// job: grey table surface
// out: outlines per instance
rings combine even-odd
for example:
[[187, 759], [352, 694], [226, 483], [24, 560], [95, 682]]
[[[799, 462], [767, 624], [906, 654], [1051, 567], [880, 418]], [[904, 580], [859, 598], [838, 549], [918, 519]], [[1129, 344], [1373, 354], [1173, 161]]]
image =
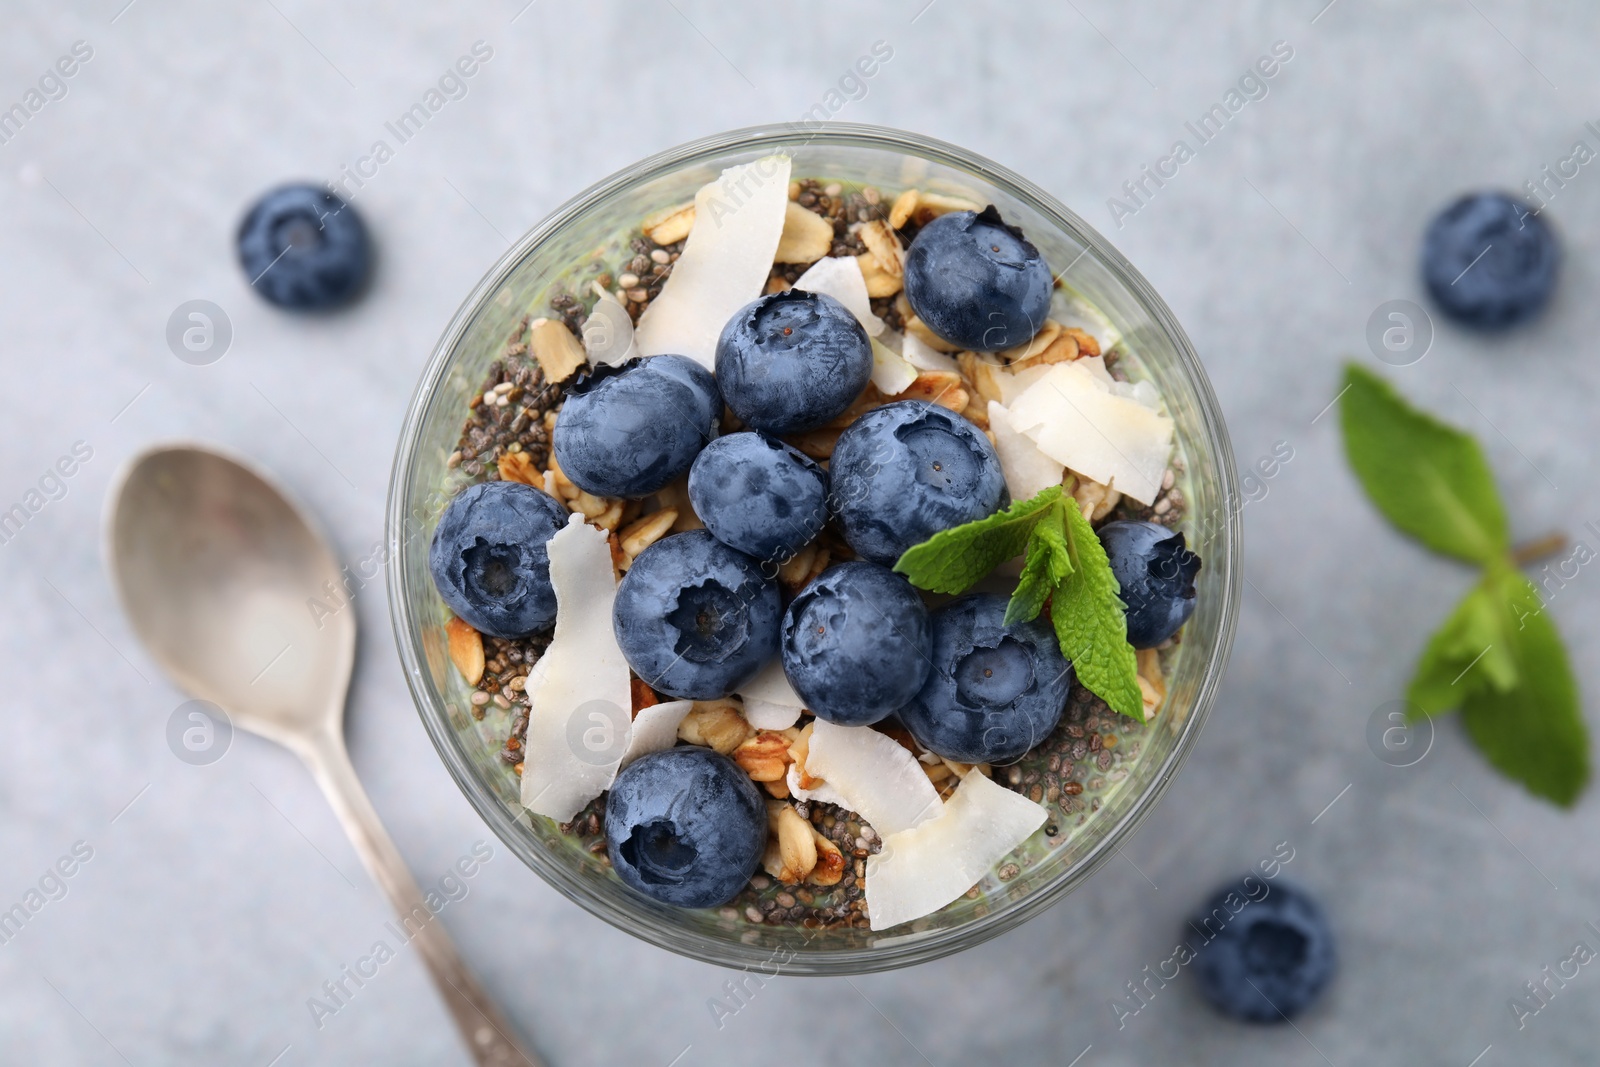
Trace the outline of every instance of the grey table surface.
[[[1460, 189], [1520, 185], [1596, 138], [1600, 12], [1591, 5], [1482, 0], [975, 4], [962, 0], [865, 5], [591, 4], [497, 0], [467, 4], [30, 0], [8, 5], [0, 42], [0, 105], [18, 101], [80, 40], [93, 54], [0, 150], [0, 506], [20, 501], [77, 441], [93, 456], [1, 551], [6, 737], [0, 748], [0, 907], [20, 901], [76, 842], [93, 856], [0, 952], [0, 1061], [9, 1064], [462, 1063], [465, 1056], [416, 959], [403, 952], [319, 1028], [306, 1001], [379, 938], [388, 914], [308, 776], [289, 753], [246, 735], [210, 767], [175, 760], [164, 738], [182, 696], [142, 651], [117, 609], [99, 551], [105, 491], [122, 458], [154, 439], [188, 436], [232, 445], [274, 470], [324, 518], [342, 555], [355, 562], [380, 539], [386, 481], [401, 414], [429, 350], [459, 301], [513, 239], [578, 189], [648, 153], [721, 129], [801, 117], [880, 39], [894, 56], [835, 117], [902, 127], [963, 144], [1029, 176], [1100, 227], [1168, 300], [1206, 360], [1243, 467], [1286, 441], [1294, 457], [1244, 511], [1246, 588], [1232, 664], [1198, 748], [1154, 817], [1086, 887], [1022, 929], [945, 962], [847, 981], [778, 977], [720, 1026], [708, 1007], [728, 975], [636, 942], [569, 904], [500, 847], [442, 918], [523, 1031], [554, 1064], [673, 1063], [1482, 1064], [1591, 1062], [1600, 979], [1584, 971], [1520, 1031], [1507, 1002], [1600, 922], [1600, 798], [1562, 814], [1495, 776], [1447, 721], [1421, 764], [1400, 770], [1376, 760], [1364, 737], [1371, 711], [1399, 695], [1422, 641], [1470, 577], [1395, 535], [1366, 503], [1345, 466], [1329, 404], [1346, 355], [1378, 367], [1364, 340], [1368, 316], [1386, 299], [1417, 298], [1416, 247], [1426, 216]], [[1483, 438], [1521, 539], [1560, 529], [1594, 544], [1594, 428], [1600, 180], [1588, 166], [1556, 193], [1548, 212], [1566, 241], [1565, 281], [1547, 316], [1531, 329], [1486, 341], [1441, 322], [1427, 358], [1389, 374], [1408, 394]], [[1111, 1002], [1174, 945], [1187, 908], [1283, 843], [1295, 850], [1289, 873], [1323, 898], [1340, 932], [1342, 971], [1330, 994], [1295, 1027], [1245, 1028], [1212, 1016], [1186, 973], [1121, 1024]], [[335, 178], [478, 39], [493, 58], [357, 195], [382, 252], [374, 290], [350, 312], [314, 321], [277, 314], [250, 293], [230, 243], [243, 204], [280, 178]], [[361, 636], [347, 730], [356, 765], [421, 881], [434, 882], [486, 832], [436, 759], [403, 686], [381, 587], [357, 597]], [[1293, 58], [1175, 177], [1118, 227], [1107, 204], [1280, 40]], [[169, 313], [195, 297], [216, 301], [232, 320], [232, 350], [209, 367], [180, 363], [163, 339]], [[1599, 598], [1585, 575], [1551, 603], [1586, 694], [1600, 693]]]

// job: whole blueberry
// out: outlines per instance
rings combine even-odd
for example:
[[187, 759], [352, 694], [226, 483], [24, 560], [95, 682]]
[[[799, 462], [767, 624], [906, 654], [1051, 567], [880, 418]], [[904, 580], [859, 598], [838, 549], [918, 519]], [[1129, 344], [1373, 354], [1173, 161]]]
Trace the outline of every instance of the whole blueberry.
[[547, 541], [569, 521], [566, 508], [545, 492], [517, 482], [495, 481], [474, 484], [453, 497], [444, 510], [429, 548], [429, 569], [440, 595], [455, 614], [478, 631], [495, 637], [516, 638], [547, 629], [555, 622], [557, 604], [550, 579]]
[[1196, 601], [1195, 578], [1201, 568], [1201, 559], [1186, 547], [1184, 535], [1152, 522], [1118, 521], [1104, 524], [1097, 533], [1121, 588], [1119, 595], [1126, 606], [1127, 640], [1134, 648], [1153, 648], [1170, 638], [1192, 615]]
[[309, 184], [288, 184], [269, 191], [251, 207], [240, 224], [237, 236], [237, 255], [251, 286], [271, 304], [295, 311], [320, 311], [347, 303], [361, 291], [369, 275], [372, 256], [368, 231], [355, 209], [325, 187]]
[[1199, 947], [1194, 965], [1203, 994], [1221, 1013], [1239, 1020], [1264, 1023], [1290, 1020], [1317, 999], [1336, 971], [1334, 938], [1321, 907], [1303, 890], [1280, 879], [1268, 882], [1252, 875], [1219, 890], [1200, 913], [1192, 917], [1184, 934], [1196, 933], [1207, 940]]
[[972, 594], [958, 598], [932, 613], [932, 668], [920, 692], [898, 712], [902, 722], [921, 746], [949, 759], [971, 763], [1001, 763], [1016, 760], [1047, 738], [1058, 722], [1071, 691], [1072, 671], [1049, 624], [1039, 618], [1007, 628], [1003, 623], [1008, 598], [987, 594]]
[[1431, 296], [1447, 315], [1467, 325], [1487, 329], [1504, 328], [1529, 319], [1544, 307], [1555, 287], [1561, 256], [1556, 237], [1543, 218], [1521, 201], [1500, 192], [1479, 192], [1460, 197], [1432, 220], [1425, 234], [1422, 255], [1422, 273]]
[[691, 908], [715, 907], [727, 902], [743, 888], [758, 869], [768, 838], [766, 803], [747, 773], [730, 759], [704, 747], [679, 746], [641, 756], [618, 773], [607, 798], [604, 820], [608, 855], [619, 877], [630, 887], [662, 903]]
[[847, 562], [828, 568], [792, 601], [784, 617], [781, 647], [785, 674], [806, 708], [822, 719], [842, 725], [860, 726], [880, 721], [912, 699], [923, 686], [931, 666], [931, 631], [928, 613], [918, 593], [902, 577], [879, 565], [863, 562]]
[[686, 471], [703, 446], [714, 436], [723, 406], [716, 382], [706, 368], [680, 355], [658, 355], [593, 369], [569, 386], [552, 435], [555, 457], [563, 473], [579, 488], [601, 497], [641, 497], [659, 490]]
[[719, 438], [704, 448], [691, 466], [687, 489], [696, 515], [720, 541], [762, 561], [777, 564], [791, 558], [799, 549], [813, 539], [827, 520], [827, 474], [820, 466], [795, 448], [761, 432], [739, 432]]
[[874, 361], [870, 341], [860, 321], [841, 302], [827, 295], [792, 289], [758, 298], [737, 312], [723, 329], [716, 346], [716, 376], [729, 409], [748, 426], [774, 434], [790, 434], [823, 426], [850, 406], [870, 379]]
[[945, 529], [988, 516], [1001, 506], [1007, 488], [997, 454], [986, 436], [966, 419], [930, 402], [907, 400], [888, 404], [862, 415], [840, 434], [829, 464], [833, 509], [848, 543], [864, 559], [892, 566], [906, 549]]
[[635, 673], [657, 691], [681, 699], [707, 700], [723, 697], [750, 678], [777, 654], [782, 607], [776, 582], [763, 576], [758, 561], [723, 544], [705, 529], [668, 536], [648, 547], [637, 557], [617, 588], [613, 613], [614, 631], [622, 652]]
[[916, 316], [941, 338], [970, 351], [993, 352], [1023, 344], [1036, 334], [1048, 315], [1053, 285], [1052, 272], [1036, 247], [1015, 227], [1006, 224], [992, 204], [980, 212], [952, 212], [932, 220], [919, 231], [907, 251], [904, 272], [904, 292]]

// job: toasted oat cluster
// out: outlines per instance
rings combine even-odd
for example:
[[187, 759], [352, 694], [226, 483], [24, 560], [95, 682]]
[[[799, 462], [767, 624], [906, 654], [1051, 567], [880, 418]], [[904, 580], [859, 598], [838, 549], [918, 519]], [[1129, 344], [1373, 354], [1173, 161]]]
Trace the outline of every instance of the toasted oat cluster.
[[[717, 908], [728, 922], [890, 928], [1020, 873], [1025, 840], [1060, 845], [1126, 776], [1147, 728], [1074, 685], [1047, 626], [1002, 626], [991, 602], [930, 610], [891, 565], [906, 546], [1057, 485], [1091, 524], [1182, 524], [1184, 468], [1158, 395], [1127, 374], [1132, 357], [1113, 329], [1079, 301], [1064, 300], [1037, 250], [993, 208], [929, 190], [885, 191], [815, 178], [789, 180], [784, 159], [779, 187], [753, 163], [755, 193], [726, 174], [689, 203], [647, 217], [621, 256], [575, 265], [574, 282], [516, 325], [471, 406], [450, 466], [457, 489], [495, 481], [521, 487], [443, 520], [429, 560], [450, 609], [448, 655], [470, 689], [470, 713], [504, 723], [504, 759], [521, 779], [524, 803], [606, 857], [626, 884], [657, 900]], [[1161, 713], [1174, 631], [1136, 652], [1146, 720]], [[513, 632], [498, 625], [505, 605], [554, 594], [554, 631]], [[1109, 442], [1061, 430], [1064, 410], [1093, 411]], [[698, 228], [730, 187], [748, 192], [722, 226]], [[661, 755], [690, 745], [716, 754], [685, 769], [669, 770]], [[985, 749], [1013, 718], [1031, 731], [1020, 748]], [[618, 720], [579, 730], [598, 699], [620, 708]], [[909, 730], [897, 712], [913, 704], [943, 727]], [[949, 717], [971, 714], [992, 725], [971, 741]], [[1181, 621], [1173, 590], [1151, 588], [1151, 603]], [[757, 245], [773, 251], [757, 276], [749, 252]], [[748, 441], [713, 460], [709, 441]], [[990, 273], [948, 267], [977, 254]], [[953, 277], [980, 276], [975, 294], [950, 284]]]

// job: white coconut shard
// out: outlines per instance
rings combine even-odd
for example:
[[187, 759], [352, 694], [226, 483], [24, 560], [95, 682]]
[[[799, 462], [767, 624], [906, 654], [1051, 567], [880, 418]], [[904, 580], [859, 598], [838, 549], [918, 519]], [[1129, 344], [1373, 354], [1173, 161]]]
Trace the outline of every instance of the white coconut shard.
[[988, 404], [989, 425], [1007, 486], [1014, 501], [1026, 501], [1047, 488], [1062, 484], [1064, 465], [1044, 453], [1033, 440], [1015, 429], [1008, 411], [1002, 404], [991, 400]]
[[960, 374], [960, 365], [954, 356], [939, 352], [912, 334], [908, 333], [903, 336], [901, 354], [906, 361], [919, 370], [942, 371]]
[[1024, 392], [1048, 373], [1050, 365], [1036, 365], [1014, 372], [1002, 369], [998, 369], [994, 377], [1001, 394], [1001, 403], [1009, 409]]
[[611, 620], [616, 586], [606, 532], [586, 524], [579, 513], [548, 541], [550, 576], [558, 606], [553, 638], [526, 685], [531, 705], [521, 786], [522, 804], [534, 813], [565, 822], [611, 785], [631, 740], [631, 697], [629, 668], [616, 641]]
[[633, 322], [622, 304], [596, 281], [591, 284], [598, 301], [582, 326], [582, 341], [589, 360], [595, 364], [620, 364], [635, 355]]
[[786, 783], [791, 794], [797, 801], [807, 802], [814, 801], [836, 805], [849, 811], [849, 805], [845, 797], [825, 781], [810, 790], [799, 787], [799, 775], [796, 765], [790, 764], [786, 773]]
[[734, 313], [763, 293], [784, 225], [790, 169], [790, 157], [776, 154], [724, 170], [718, 180], [701, 187], [695, 198], [695, 219], [684, 248], [661, 291], [641, 317], [633, 338], [638, 355], [678, 354], [690, 357], [714, 372], [716, 342], [722, 330]]
[[1128, 397], [1118, 396], [1090, 371], [1074, 362], [1055, 364], [1008, 407], [1013, 427], [1033, 439], [1045, 454], [1092, 480], [1115, 487], [1124, 494], [1148, 506], [1156, 499], [1170, 457], [1174, 422]]
[[628, 746], [621, 759], [619, 769], [623, 768], [641, 756], [673, 747], [676, 743], [679, 726], [693, 706], [693, 700], [676, 700], [656, 704], [641, 709], [633, 719]]
[[837, 300], [855, 315], [871, 337], [878, 337], [885, 329], [885, 322], [872, 312], [867, 288], [859, 263], [854, 256], [820, 258], [806, 270], [794, 284], [794, 288], [830, 296]]
[[821, 778], [844, 799], [843, 807], [858, 814], [882, 836], [908, 829], [937, 816], [943, 803], [914, 755], [889, 736], [868, 727], [844, 727], [818, 719], [813, 730], [805, 762], [808, 775]]
[[884, 836], [882, 851], [866, 859], [865, 890], [871, 929], [880, 931], [931, 914], [964, 894], [1046, 821], [1047, 809], [973, 771], [966, 775], [938, 816], [909, 829]]
[[873, 367], [871, 380], [883, 395], [892, 397], [909, 388], [918, 377], [918, 370], [902, 357], [877, 339], [872, 337]]
[[774, 731], [783, 730], [797, 723], [803, 708], [803, 700], [794, 691], [783, 671], [781, 657], [775, 657], [755, 677], [734, 692], [743, 702], [744, 717], [754, 729]]

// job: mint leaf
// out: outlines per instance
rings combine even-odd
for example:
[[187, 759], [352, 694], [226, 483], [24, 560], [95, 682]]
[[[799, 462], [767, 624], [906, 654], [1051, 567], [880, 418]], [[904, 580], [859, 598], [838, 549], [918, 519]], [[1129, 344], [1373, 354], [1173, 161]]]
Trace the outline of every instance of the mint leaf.
[[1025, 563], [1019, 579], [1019, 583], [1010, 600], [1003, 621], [1008, 627], [1037, 618], [1050, 592], [1074, 570], [1066, 542], [1064, 511], [1068, 506], [1059, 499], [1041, 513], [1027, 543]]
[[1353, 363], [1346, 366], [1346, 385], [1339, 402], [1344, 441], [1350, 463], [1372, 501], [1394, 525], [1437, 552], [1485, 565], [1504, 556], [1509, 546], [1506, 517], [1488, 465], [1475, 439], [1410, 406], [1385, 380]]
[[1512, 689], [1518, 681], [1518, 670], [1511, 643], [1503, 624], [1509, 620], [1495, 572], [1490, 571], [1468, 593], [1428, 643], [1407, 692], [1407, 700], [1427, 716], [1461, 706], [1468, 695], [1484, 687], [1500, 693]]
[[1485, 581], [1496, 587], [1502, 632], [1516, 664], [1516, 685], [1503, 691], [1486, 685], [1468, 694], [1462, 705], [1463, 722], [1471, 739], [1498, 770], [1523, 784], [1532, 793], [1567, 808], [1573, 804], [1589, 779], [1588, 733], [1580, 712], [1577, 688], [1559, 635], [1547, 613], [1528, 611], [1524, 605], [1537, 596], [1529, 580], [1505, 564], [1492, 568]]
[[1138, 683], [1136, 656], [1126, 637], [1125, 609], [1117, 594], [1121, 590], [1097, 535], [1078, 507], [1067, 505], [1061, 507], [1072, 571], [1059, 582], [1051, 598], [1051, 618], [1062, 653], [1072, 662], [1079, 682], [1106, 701], [1113, 710], [1144, 722], [1143, 697]]
[[1016, 503], [988, 517], [938, 532], [927, 540], [906, 550], [895, 564], [894, 570], [905, 575], [915, 586], [932, 591], [955, 594], [963, 592], [1001, 563], [1023, 554], [1032, 531], [1046, 509], [1061, 496], [1061, 487], [1051, 486], [1027, 501]]

